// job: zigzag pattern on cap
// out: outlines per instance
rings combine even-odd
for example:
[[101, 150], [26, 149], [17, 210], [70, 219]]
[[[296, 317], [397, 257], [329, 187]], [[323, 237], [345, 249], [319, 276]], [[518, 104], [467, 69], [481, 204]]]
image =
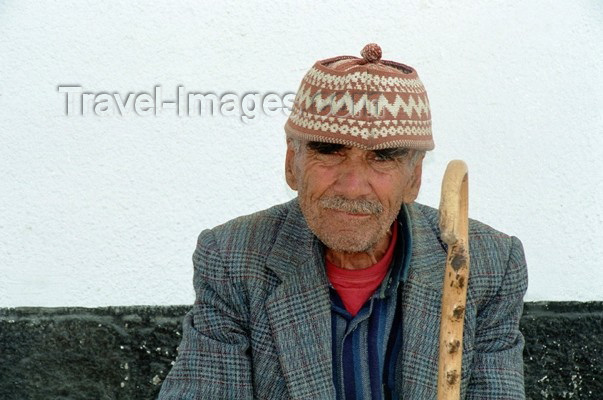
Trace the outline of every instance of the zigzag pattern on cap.
[[[413, 111], [420, 117], [429, 118], [430, 112], [429, 103], [427, 97], [419, 94], [415, 96], [409, 94], [407, 102], [400, 95], [396, 94], [393, 101], [388, 100], [383, 93], [378, 94], [378, 98], [369, 99], [369, 94], [363, 93], [344, 91], [340, 93], [324, 91], [323, 89], [305, 85], [303, 82], [296, 96], [294, 103], [304, 110], [309, 110], [313, 109], [320, 114], [325, 108], [330, 107], [328, 111], [330, 115], [336, 115], [343, 110], [347, 110], [347, 115], [352, 116], [367, 115], [371, 117], [384, 118], [386, 110], [391, 118], [397, 118], [400, 111], [404, 112], [408, 118], [412, 117]], [[323, 91], [326, 95], [322, 95]]]

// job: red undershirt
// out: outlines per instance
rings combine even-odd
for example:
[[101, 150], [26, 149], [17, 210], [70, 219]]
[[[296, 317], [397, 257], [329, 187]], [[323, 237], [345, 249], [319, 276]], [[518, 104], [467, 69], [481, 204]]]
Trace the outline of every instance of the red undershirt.
[[397, 224], [395, 220], [392, 229], [392, 235], [390, 243], [384, 256], [375, 264], [367, 268], [358, 270], [354, 270], [342, 269], [326, 259], [326, 269], [327, 275], [333, 287], [337, 292], [341, 299], [347, 311], [354, 317], [379, 286], [387, 273], [390, 264], [393, 258], [395, 245], [397, 238]]

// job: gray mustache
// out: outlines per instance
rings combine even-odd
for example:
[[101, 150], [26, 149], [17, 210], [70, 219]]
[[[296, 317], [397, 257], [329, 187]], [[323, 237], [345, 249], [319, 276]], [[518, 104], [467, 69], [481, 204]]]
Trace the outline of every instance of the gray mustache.
[[378, 201], [374, 201], [363, 199], [349, 199], [339, 196], [332, 197], [324, 197], [319, 200], [319, 205], [324, 208], [355, 214], [379, 214], [383, 212], [383, 206]]

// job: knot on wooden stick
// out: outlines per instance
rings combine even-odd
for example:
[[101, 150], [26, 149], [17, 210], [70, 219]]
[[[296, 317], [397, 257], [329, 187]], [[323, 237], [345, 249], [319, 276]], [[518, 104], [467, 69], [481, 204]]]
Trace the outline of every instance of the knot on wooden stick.
[[446, 372], [446, 380], [449, 385], [454, 385], [459, 379], [459, 375], [457, 371], [458, 370], [451, 370]]
[[455, 353], [459, 350], [460, 346], [460, 341], [456, 339], [452, 340], [447, 343], [448, 352], [451, 354]]
[[453, 257], [451, 263], [451, 265], [455, 272], [458, 272], [459, 270], [467, 265], [467, 256], [463, 253], [455, 253]]
[[456, 305], [453, 310], [452, 317], [453, 320], [459, 320], [463, 318], [464, 316], [465, 307], [462, 305]]

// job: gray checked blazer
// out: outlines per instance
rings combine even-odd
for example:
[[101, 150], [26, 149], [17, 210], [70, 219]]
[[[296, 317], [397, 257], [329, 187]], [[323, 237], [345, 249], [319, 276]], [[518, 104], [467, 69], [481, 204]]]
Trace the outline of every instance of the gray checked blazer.
[[[185, 316], [182, 339], [175, 364], [163, 383], [158, 399], [333, 399], [330, 304], [327, 280], [322, 261], [322, 245], [309, 229], [299, 207], [298, 200], [294, 200], [251, 215], [240, 217], [200, 234], [193, 257], [196, 300], [192, 310]], [[475, 400], [524, 399], [523, 363], [522, 359], [523, 337], [518, 328], [527, 282], [526, 264], [520, 241], [479, 222], [470, 220], [470, 251], [471, 263], [463, 341], [462, 398]], [[407, 279], [401, 286], [403, 343], [397, 363], [396, 389], [405, 400], [436, 400], [441, 296], [446, 249], [439, 237], [437, 210], [417, 203], [405, 205], [410, 216], [413, 247]]]

